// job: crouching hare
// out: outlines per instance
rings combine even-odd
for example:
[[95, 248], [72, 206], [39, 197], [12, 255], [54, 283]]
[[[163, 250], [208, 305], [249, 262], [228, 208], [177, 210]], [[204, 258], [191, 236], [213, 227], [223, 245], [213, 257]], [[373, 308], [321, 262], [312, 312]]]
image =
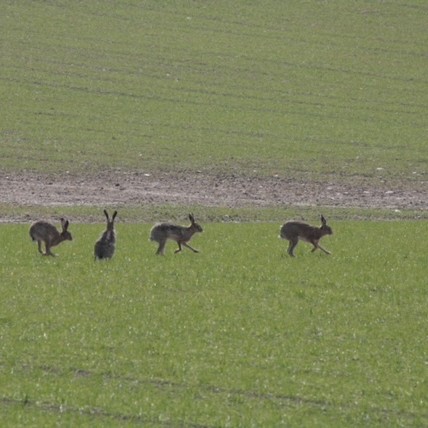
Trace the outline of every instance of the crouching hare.
[[[62, 232], [59, 232], [54, 225], [49, 222], [45, 221], [38, 221], [32, 224], [29, 231], [30, 236], [33, 241], [37, 241], [38, 245], [38, 250], [42, 255], [51, 256], [56, 256], [51, 252], [51, 248], [57, 245], [66, 240], [72, 241], [72, 236], [68, 230], [69, 225], [69, 221], [62, 218], [61, 219]], [[45, 252], [42, 251], [42, 243], [46, 244], [45, 245]]]
[[280, 237], [289, 241], [289, 246], [287, 251], [290, 256], [294, 257], [294, 250], [300, 240], [302, 240], [312, 244], [313, 246], [312, 252], [318, 249], [318, 248], [327, 254], [331, 254], [330, 252], [320, 246], [319, 242], [322, 237], [326, 235], [332, 235], [333, 233], [332, 229], [328, 226], [325, 218], [321, 216], [322, 225], [318, 228], [318, 227], [311, 226], [306, 223], [297, 221], [291, 221], [284, 224], [280, 230]]
[[116, 242], [116, 233], [114, 227], [114, 221], [118, 212], [116, 210], [113, 214], [111, 220], [110, 220], [108, 212], [104, 209], [104, 213], [106, 217], [107, 223], [106, 229], [101, 236], [99, 240], [95, 243], [94, 252], [95, 260], [107, 259], [111, 259], [114, 255]]
[[196, 232], [202, 232], [203, 230], [201, 226], [196, 222], [192, 214], [189, 214], [189, 220], [191, 221], [191, 225], [187, 227], [175, 225], [168, 223], [163, 223], [157, 224], [151, 229], [150, 240], [157, 242], [159, 246], [156, 252], [157, 255], [164, 255], [166, 242], [168, 239], [176, 241], [178, 245], [178, 249], [174, 253], [178, 253], [182, 251], [182, 245], [196, 253], [199, 251], [191, 247], [188, 243]]

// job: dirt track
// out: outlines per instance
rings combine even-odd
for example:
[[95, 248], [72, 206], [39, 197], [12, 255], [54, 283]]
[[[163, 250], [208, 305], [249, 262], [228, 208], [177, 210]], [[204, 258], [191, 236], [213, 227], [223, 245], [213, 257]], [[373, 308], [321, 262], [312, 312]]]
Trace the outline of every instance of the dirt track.
[[424, 210], [428, 209], [428, 187], [420, 183], [413, 187], [401, 185], [389, 186], [384, 183], [375, 188], [362, 182], [351, 186], [339, 182], [321, 183], [312, 181], [300, 182], [277, 177], [259, 178], [197, 174], [150, 174], [116, 171], [96, 175], [76, 176], [65, 174], [58, 176], [46, 176], [31, 173], [19, 174], [10, 174], [0, 173], [0, 203], [21, 206], [71, 206], [75, 205], [106, 206], [136, 206], [145, 204], [162, 205], [195, 205], [236, 207], [305, 206], [379, 208]]

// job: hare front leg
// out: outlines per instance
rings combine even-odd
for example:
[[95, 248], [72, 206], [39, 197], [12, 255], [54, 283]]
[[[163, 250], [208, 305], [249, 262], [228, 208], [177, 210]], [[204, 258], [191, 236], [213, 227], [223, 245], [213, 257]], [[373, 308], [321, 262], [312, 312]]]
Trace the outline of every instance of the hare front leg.
[[56, 255], [52, 253], [50, 249], [50, 245], [46, 244], [46, 250], [44, 254], [46, 256], [50, 256], [55, 257]]
[[294, 250], [298, 243], [298, 238], [294, 239], [290, 239], [289, 242], [289, 246], [287, 251], [288, 253], [291, 257], [295, 257], [294, 252]]
[[195, 253], [199, 253], [199, 251], [193, 248], [185, 242], [183, 242], [183, 245], [187, 248], [191, 250]]
[[159, 246], [156, 252], [156, 255], [164, 255], [166, 240], [167, 239], [159, 241]]
[[325, 254], [330, 255], [331, 255], [331, 252], [330, 252], [322, 247], [318, 244], [318, 248], [324, 252]]
[[316, 251], [318, 249], [322, 250], [325, 254], [330, 255], [331, 253], [319, 245], [318, 241], [315, 241], [311, 242], [313, 246], [313, 249], [310, 251], [312, 252]]
[[38, 249], [39, 253], [43, 255], [44, 254], [42, 248], [42, 241], [38, 240], [37, 242], [38, 246]]
[[176, 254], [182, 251], [182, 245], [189, 249], [195, 253], [198, 253], [199, 251], [193, 248], [185, 242], [177, 242], [179, 248], [175, 251]]

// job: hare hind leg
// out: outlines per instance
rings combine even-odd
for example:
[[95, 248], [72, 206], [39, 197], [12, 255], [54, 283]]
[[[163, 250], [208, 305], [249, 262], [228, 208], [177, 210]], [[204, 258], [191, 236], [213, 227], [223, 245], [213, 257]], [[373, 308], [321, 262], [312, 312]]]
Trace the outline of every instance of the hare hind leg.
[[298, 243], [298, 238], [291, 238], [293, 239], [289, 239], [289, 246], [287, 251], [288, 253], [291, 257], [295, 257], [294, 252], [294, 250]]

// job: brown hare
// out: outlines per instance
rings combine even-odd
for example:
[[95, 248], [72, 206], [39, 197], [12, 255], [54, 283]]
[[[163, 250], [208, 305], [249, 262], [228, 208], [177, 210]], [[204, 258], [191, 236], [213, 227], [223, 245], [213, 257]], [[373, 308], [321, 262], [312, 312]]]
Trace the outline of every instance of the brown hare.
[[104, 211], [107, 220], [107, 224], [106, 229], [103, 233], [99, 239], [95, 244], [94, 251], [95, 260], [100, 259], [110, 259], [114, 256], [116, 241], [116, 233], [114, 227], [114, 221], [117, 215], [117, 210], [113, 214], [111, 220], [110, 220], [108, 212], [105, 209]]
[[326, 235], [332, 235], [333, 233], [332, 229], [328, 226], [325, 218], [321, 214], [321, 220], [322, 224], [320, 228], [311, 226], [303, 222], [295, 221], [286, 222], [280, 229], [280, 237], [289, 241], [288, 254], [294, 258], [294, 250], [300, 240], [302, 240], [312, 244], [313, 246], [312, 253], [318, 248], [327, 254], [332, 254], [320, 246], [319, 242], [322, 237]]
[[192, 214], [189, 214], [189, 220], [191, 221], [191, 225], [187, 227], [175, 225], [168, 223], [163, 223], [157, 224], [151, 229], [150, 240], [157, 242], [159, 246], [156, 252], [157, 255], [164, 255], [166, 242], [168, 239], [176, 241], [178, 245], [178, 249], [174, 253], [178, 253], [182, 251], [182, 245], [196, 253], [199, 251], [191, 247], [188, 243], [196, 232], [202, 232], [203, 230], [201, 226], [196, 222]]
[[[46, 221], [38, 221], [32, 224], [29, 231], [30, 236], [33, 241], [37, 241], [38, 245], [38, 250], [42, 255], [51, 256], [56, 256], [51, 252], [51, 248], [57, 245], [66, 240], [72, 240], [72, 236], [68, 230], [69, 225], [69, 221], [61, 218], [61, 223], [62, 229], [61, 234], [54, 225]], [[42, 241], [45, 245], [45, 251], [43, 254], [42, 247]]]

